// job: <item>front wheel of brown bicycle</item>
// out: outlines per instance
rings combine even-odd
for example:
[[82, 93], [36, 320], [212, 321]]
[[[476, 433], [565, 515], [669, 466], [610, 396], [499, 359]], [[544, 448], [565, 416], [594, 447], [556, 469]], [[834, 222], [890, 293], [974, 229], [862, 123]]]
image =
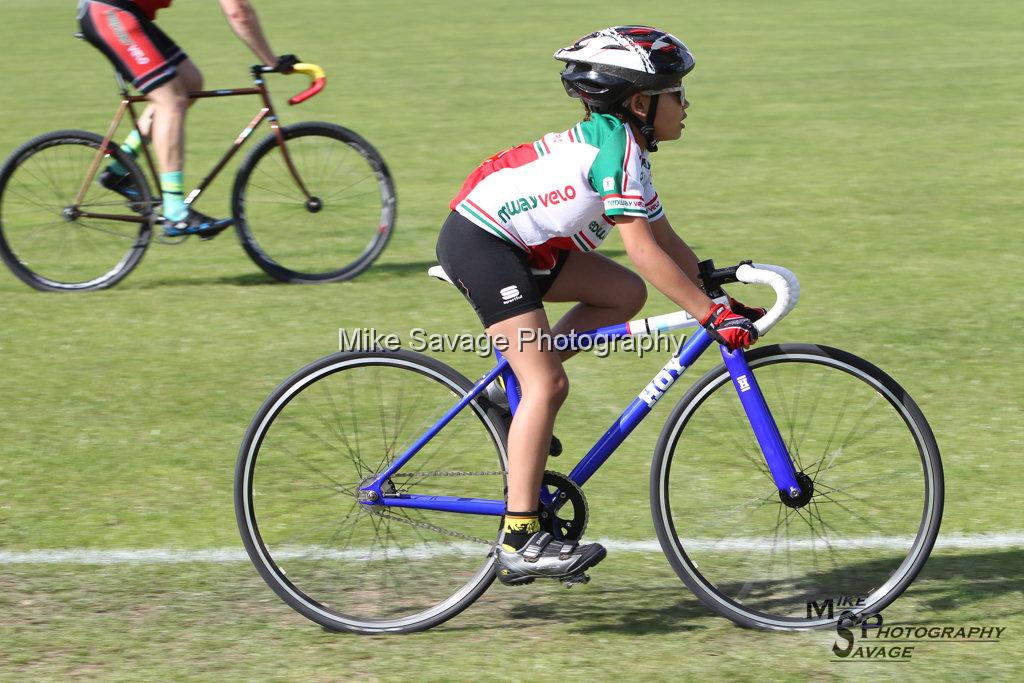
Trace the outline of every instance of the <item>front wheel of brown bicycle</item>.
[[378, 151], [360, 135], [338, 125], [321, 122], [305, 122], [282, 128], [283, 146], [275, 133], [268, 136], [257, 145], [241, 165], [234, 185], [232, 210], [238, 237], [249, 256], [269, 275], [284, 282], [301, 283], [337, 282], [350, 279], [367, 269], [382, 252], [392, 234], [396, 213], [396, 196], [390, 173]]

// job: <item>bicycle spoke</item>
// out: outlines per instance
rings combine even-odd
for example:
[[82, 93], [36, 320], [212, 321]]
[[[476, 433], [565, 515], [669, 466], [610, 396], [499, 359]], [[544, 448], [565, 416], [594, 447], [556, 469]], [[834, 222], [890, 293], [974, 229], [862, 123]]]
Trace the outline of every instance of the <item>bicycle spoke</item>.
[[[348, 455], [358, 470], [366, 473], [370, 473], [370, 469], [362, 460], [359, 456], [358, 449], [352, 447], [344, 430], [327, 425], [341, 439], [346, 449]], [[326, 394], [330, 402], [333, 416], [339, 425], [341, 422], [342, 415], [328, 383], [321, 383], [321, 387]]]
[[[821, 494], [819, 498], [824, 498], [830, 502], [835, 504], [847, 513], [859, 520], [869, 528], [880, 532], [884, 531], [884, 528], [875, 524], [855, 510], [826, 494]], [[818, 509], [819, 495], [812, 499], [811, 504], [814, 508], [816, 513], [821, 514]]]

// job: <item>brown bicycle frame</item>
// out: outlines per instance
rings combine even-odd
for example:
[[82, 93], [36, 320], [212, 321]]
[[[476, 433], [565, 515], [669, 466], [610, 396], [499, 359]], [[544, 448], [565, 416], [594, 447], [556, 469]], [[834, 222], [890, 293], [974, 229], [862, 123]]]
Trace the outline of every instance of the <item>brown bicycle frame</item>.
[[[263, 79], [256, 71], [257, 67], [253, 67], [255, 87], [235, 89], [224, 89], [188, 92], [190, 100], [247, 95], [261, 95], [264, 105], [246, 127], [241, 131], [225, 154], [196, 188], [189, 193], [185, 200], [186, 204], [191, 205], [211, 183], [263, 120], [267, 119], [271, 129], [276, 138], [290, 173], [307, 200], [312, 198], [294, 166], [286, 147], [285, 140]], [[120, 87], [122, 99], [94, 160], [74, 202], [76, 208], [80, 205], [103, 159], [109, 152], [111, 141], [123, 119], [125, 112], [129, 113], [134, 128], [142, 139], [142, 147], [148, 168], [155, 182], [155, 187], [159, 189], [159, 174], [149, 150], [149, 144], [139, 129], [139, 121], [133, 104], [147, 102], [145, 95], [130, 95], [122, 78], [116, 74]], [[145, 223], [148, 218], [137, 216], [115, 215], [78, 211], [80, 217], [129, 222]]]

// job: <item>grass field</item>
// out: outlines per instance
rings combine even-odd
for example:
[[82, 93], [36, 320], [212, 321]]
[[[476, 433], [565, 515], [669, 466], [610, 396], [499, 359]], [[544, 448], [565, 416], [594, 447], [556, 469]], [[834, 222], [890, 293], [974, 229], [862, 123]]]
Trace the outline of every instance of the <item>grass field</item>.
[[[242, 434], [264, 397], [294, 369], [337, 348], [338, 328], [370, 327], [404, 336], [416, 325], [433, 332], [477, 332], [478, 321], [459, 295], [424, 276], [448, 201], [470, 168], [493, 151], [573, 124], [579, 106], [564, 96], [551, 52], [588, 30], [615, 23], [646, 21], [679, 33], [698, 57], [686, 94], [692, 103], [684, 137], [656, 154], [655, 180], [672, 222], [699, 254], [723, 264], [746, 258], [788, 266], [802, 281], [801, 304], [770, 341], [811, 341], [841, 347], [874, 361], [904, 384], [929, 418], [942, 452], [947, 484], [943, 536], [1023, 533], [1021, 472], [1024, 293], [1020, 285], [1024, 119], [1020, 115], [1024, 13], [1017, 2], [784, 2], [651, 3], [637, 16], [582, 3], [525, 1], [512, 5], [302, 0], [257, 5], [274, 48], [324, 65], [331, 80], [323, 95], [281, 114], [284, 122], [327, 119], [351, 127], [372, 141], [392, 167], [400, 202], [396, 235], [376, 266], [352, 283], [314, 287], [283, 286], [265, 279], [231, 236], [173, 247], [154, 245], [134, 274], [111, 291], [79, 295], [42, 295], [0, 269], [0, 391], [6, 398], [0, 429], [0, 553], [66, 549], [240, 550], [231, 497], [232, 468]], [[436, 630], [407, 637], [360, 637], [326, 634], [290, 610], [264, 585], [248, 562], [0, 564], [0, 680], [352, 680], [442, 680], [521, 676], [600, 680], [636, 673], [661, 681], [718, 676], [739, 680], [861, 679], [865, 677], [1019, 679], [1022, 667], [1021, 546], [937, 549], [915, 585], [885, 613], [889, 623], [1006, 626], [999, 644], [921, 644], [908, 665], [831, 663], [834, 633], [766, 634], [741, 630], [708, 612], [681, 584], [659, 552], [613, 553], [584, 588], [493, 589], [462, 615]], [[69, 36], [76, 29], [71, 2], [6, 0], [0, 6], [0, 41], [5, 59], [0, 156], [34, 134], [63, 127], [103, 131], [116, 103], [108, 67], [99, 53]], [[647, 496], [650, 457], [663, 420], [682, 391], [674, 390], [588, 486], [592, 538], [653, 539]], [[574, 462], [664, 362], [624, 357], [576, 359], [568, 368], [573, 391], [556, 428]], [[203, 69], [209, 87], [244, 86], [250, 57], [220, 17], [216, 3], [180, 0], [159, 19]], [[187, 181], [212, 164], [258, 105], [237, 99], [201, 103], [189, 116]], [[224, 177], [202, 201], [205, 212], [226, 214], [229, 183]], [[469, 354], [443, 357], [472, 378], [487, 362]], [[665, 298], [652, 291], [645, 314], [671, 311]], [[279, 103], [299, 81], [270, 81]], [[614, 235], [602, 251], [624, 260], [621, 243]]]

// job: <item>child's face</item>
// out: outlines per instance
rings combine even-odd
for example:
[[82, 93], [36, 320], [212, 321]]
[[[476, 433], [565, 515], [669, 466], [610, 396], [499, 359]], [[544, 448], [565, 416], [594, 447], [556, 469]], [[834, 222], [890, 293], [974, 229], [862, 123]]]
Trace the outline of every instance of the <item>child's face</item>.
[[685, 110], [690, 105], [682, 92], [671, 92], [660, 95], [654, 122], [655, 135], [659, 141], [675, 140], [680, 138], [682, 131], [685, 126], [683, 122], [687, 115]]

